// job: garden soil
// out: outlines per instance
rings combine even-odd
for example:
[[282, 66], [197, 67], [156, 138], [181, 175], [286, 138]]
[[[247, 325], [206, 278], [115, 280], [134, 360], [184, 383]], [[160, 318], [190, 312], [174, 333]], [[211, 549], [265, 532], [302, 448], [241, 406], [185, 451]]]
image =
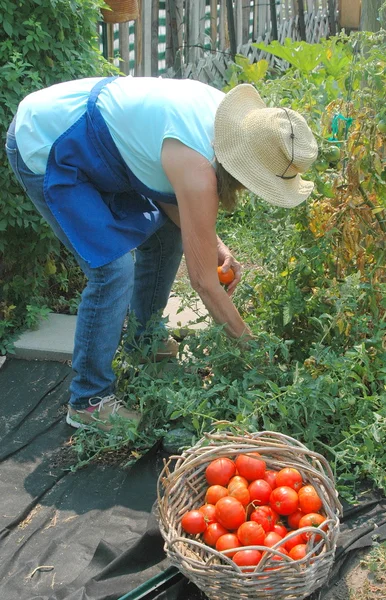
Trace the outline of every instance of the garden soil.
[[[70, 367], [63, 363], [8, 360], [0, 368], [0, 440], [0, 520], [0, 598], [7, 600], [117, 600], [168, 569], [162, 541], [153, 511], [156, 500], [156, 481], [166, 456], [158, 445], [129, 467], [123, 466], [130, 456], [119, 455], [115, 461], [108, 458], [72, 473], [68, 466], [72, 463], [70, 439], [74, 432], [64, 421], [71, 373]], [[369, 491], [362, 496], [358, 505], [345, 508], [334, 567], [327, 585], [309, 600], [348, 600], [351, 586], [355, 587], [364, 575], [358, 572], [358, 558], [371, 547], [374, 540], [386, 540], [386, 499]], [[200, 600], [205, 597], [179, 573], [167, 585], [140, 596], [150, 600]]]

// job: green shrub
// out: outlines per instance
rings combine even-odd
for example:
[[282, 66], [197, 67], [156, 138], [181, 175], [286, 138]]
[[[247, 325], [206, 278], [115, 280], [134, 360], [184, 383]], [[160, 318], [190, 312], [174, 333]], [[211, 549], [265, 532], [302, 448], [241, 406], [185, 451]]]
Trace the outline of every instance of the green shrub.
[[[2, 142], [0, 153], [0, 354], [12, 350], [12, 333], [21, 327], [33, 325], [40, 316], [44, 315], [46, 305], [55, 306], [62, 297], [62, 305], [76, 297], [77, 291], [82, 284], [82, 277], [73, 260], [60, 245], [13, 177], [4, 149], [6, 131], [16, 111], [19, 102], [28, 94], [40, 88], [71, 79], [111, 74], [114, 69], [102, 56], [99, 50], [96, 25], [100, 17], [99, 7], [103, 5], [102, 0], [0, 0], [0, 133]], [[61, 307], [70, 310], [68, 306]]]

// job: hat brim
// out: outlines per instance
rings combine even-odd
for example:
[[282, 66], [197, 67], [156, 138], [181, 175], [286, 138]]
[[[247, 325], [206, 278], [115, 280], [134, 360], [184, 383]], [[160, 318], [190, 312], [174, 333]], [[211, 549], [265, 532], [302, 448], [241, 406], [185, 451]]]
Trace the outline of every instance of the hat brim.
[[[250, 160], [244, 153], [236, 162], [233, 153], [229, 152], [229, 148], [241, 147], [243, 140], [243, 130], [240, 124], [254, 111], [263, 109], [267, 107], [256, 89], [250, 84], [240, 84], [227, 93], [217, 108], [214, 129], [214, 147], [216, 158], [232, 176], [250, 191], [269, 203], [280, 207], [293, 208], [305, 201], [313, 191], [314, 183], [303, 179], [298, 175], [292, 179], [284, 179], [275, 175], [260, 162], [258, 166], [252, 168]], [[233, 119], [236, 126], [232, 126]]]

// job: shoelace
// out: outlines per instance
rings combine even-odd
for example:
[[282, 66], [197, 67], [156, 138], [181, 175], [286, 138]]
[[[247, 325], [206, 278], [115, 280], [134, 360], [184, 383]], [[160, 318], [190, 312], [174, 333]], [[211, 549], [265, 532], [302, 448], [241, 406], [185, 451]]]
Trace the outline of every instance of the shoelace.
[[[93, 407], [97, 407], [100, 412], [105, 404], [112, 405], [112, 414], [118, 413], [119, 408], [123, 408], [123, 402], [117, 399], [115, 395], [113, 394], [108, 396], [102, 397], [94, 397], [89, 400], [89, 405]], [[92, 402], [96, 400], [98, 402]]]

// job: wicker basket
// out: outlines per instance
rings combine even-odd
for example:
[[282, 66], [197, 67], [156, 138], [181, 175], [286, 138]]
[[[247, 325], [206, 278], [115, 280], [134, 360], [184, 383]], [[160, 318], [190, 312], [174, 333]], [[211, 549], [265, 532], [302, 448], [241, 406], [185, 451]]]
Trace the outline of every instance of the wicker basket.
[[[334, 485], [333, 475], [327, 462], [322, 456], [311, 451], [294, 439], [278, 433], [266, 432], [239, 435], [228, 431], [209, 434], [179, 457], [173, 457], [166, 463], [158, 481], [158, 516], [161, 533], [165, 541], [165, 550], [170, 562], [174, 565], [212, 600], [267, 600], [271, 598], [278, 600], [302, 600], [317, 589], [327, 580], [334, 558], [339, 528], [339, 516], [341, 508]], [[184, 533], [180, 524], [182, 515], [188, 510], [197, 508], [203, 504], [207, 483], [205, 477], [206, 466], [215, 458], [227, 456], [234, 459], [238, 454], [258, 451], [266, 462], [267, 468], [277, 470], [289, 466], [299, 470], [305, 482], [311, 482], [320, 496], [327, 519], [323, 525], [324, 531], [318, 529], [319, 542], [315, 535], [311, 536], [307, 546], [308, 553], [305, 558], [295, 561], [277, 551], [280, 542], [270, 549], [257, 546], [251, 547], [265, 552], [259, 564], [253, 572], [243, 572], [230, 558], [201, 542], [198, 535], [194, 538]], [[271, 561], [276, 554], [282, 556], [283, 562]], [[303, 528], [303, 532], [315, 533], [315, 528]], [[177, 461], [171, 471], [171, 463]]]
[[111, 10], [107, 10], [103, 9], [101, 10], [103, 18], [106, 23], [120, 23], [129, 21], [137, 19], [139, 13], [138, 0], [105, 0], [108, 5], [110, 6]]

